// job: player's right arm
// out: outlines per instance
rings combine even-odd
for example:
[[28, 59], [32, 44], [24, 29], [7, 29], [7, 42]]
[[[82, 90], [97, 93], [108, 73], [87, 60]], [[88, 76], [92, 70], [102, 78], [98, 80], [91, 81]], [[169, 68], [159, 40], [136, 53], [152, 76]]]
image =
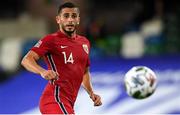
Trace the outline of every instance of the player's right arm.
[[36, 53], [33, 51], [29, 51], [25, 56], [21, 62], [21, 65], [25, 67], [28, 71], [38, 74], [40, 74], [44, 79], [49, 80], [54, 80], [58, 78], [58, 73], [57, 73], [52, 70], [46, 70], [40, 66], [37, 62], [40, 58], [40, 56]]

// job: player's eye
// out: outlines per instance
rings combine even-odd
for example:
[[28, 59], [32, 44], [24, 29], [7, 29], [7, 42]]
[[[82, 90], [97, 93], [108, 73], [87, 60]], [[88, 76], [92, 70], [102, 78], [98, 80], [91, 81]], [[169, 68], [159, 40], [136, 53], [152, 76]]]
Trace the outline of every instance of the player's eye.
[[62, 16], [65, 18], [69, 18], [69, 14], [67, 13], [66, 13]]
[[72, 16], [73, 19], [77, 18], [77, 14], [75, 13], [73, 13]]

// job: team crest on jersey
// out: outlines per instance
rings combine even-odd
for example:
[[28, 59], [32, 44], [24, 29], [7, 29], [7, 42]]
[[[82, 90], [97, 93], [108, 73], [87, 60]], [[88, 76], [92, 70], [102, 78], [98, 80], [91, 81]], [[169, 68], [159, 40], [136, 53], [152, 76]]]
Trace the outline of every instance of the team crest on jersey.
[[33, 46], [39, 48], [42, 43], [42, 41], [40, 40]]
[[88, 55], [89, 53], [89, 52], [87, 44], [83, 44], [82, 46], [84, 50]]

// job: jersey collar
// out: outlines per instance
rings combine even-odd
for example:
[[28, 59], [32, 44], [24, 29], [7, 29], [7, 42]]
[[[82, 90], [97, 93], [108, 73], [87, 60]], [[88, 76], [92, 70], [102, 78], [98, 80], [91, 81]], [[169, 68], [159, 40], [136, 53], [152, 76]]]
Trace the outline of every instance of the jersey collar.
[[72, 37], [70, 37], [63, 33], [59, 30], [58, 32], [57, 32], [59, 36], [70, 39], [71, 40], [75, 40], [77, 38], [77, 34], [76, 34]]

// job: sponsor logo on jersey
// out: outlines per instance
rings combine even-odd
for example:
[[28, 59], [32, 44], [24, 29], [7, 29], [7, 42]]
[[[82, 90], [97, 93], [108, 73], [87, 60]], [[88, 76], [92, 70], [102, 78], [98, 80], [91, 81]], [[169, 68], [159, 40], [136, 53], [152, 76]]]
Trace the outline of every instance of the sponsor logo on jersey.
[[63, 48], [67, 48], [69, 46], [61, 46], [63, 45], [59, 46], [63, 49]]
[[89, 53], [89, 52], [87, 44], [83, 44], [82, 46], [84, 50], [88, 55]]

